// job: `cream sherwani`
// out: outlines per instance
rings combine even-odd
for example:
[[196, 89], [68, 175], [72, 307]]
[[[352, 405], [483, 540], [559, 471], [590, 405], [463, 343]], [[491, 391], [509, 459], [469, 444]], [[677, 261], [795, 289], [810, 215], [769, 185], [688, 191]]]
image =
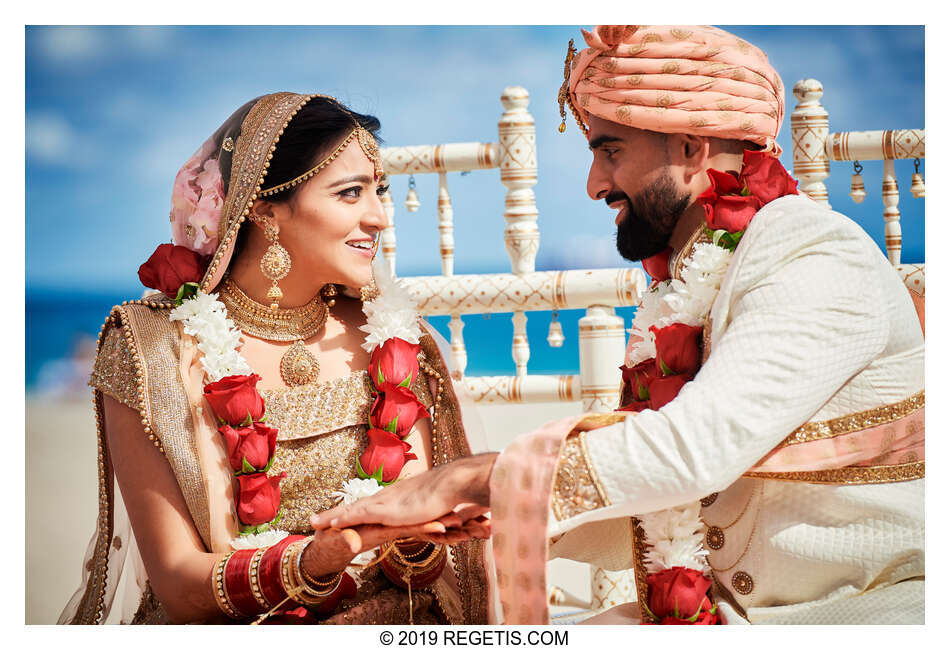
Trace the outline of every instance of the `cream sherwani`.
[[706, 525], [720, 528], [722, 544], [709, 555], [729, 623], [923, 623], [924, 529], [924, 479], [868, 485], [826, 485], [740, 477], [799, 426], [899, 402], [924, 388], [924, 341], [912, 302], [899, 277], [866, 233], [850, 220], [801, 195], [783, 197], [767, 205], [755, 216], [737, 249], [710, 315], [709, 356], [696, 377], [664, 408], [628, 416], [623, 422], [570, 437], [561, 454], [551, 520], [552, 555], [572, 557], [615, 569], [631, 566], [631, 516], [706, 498], [702, 513]]

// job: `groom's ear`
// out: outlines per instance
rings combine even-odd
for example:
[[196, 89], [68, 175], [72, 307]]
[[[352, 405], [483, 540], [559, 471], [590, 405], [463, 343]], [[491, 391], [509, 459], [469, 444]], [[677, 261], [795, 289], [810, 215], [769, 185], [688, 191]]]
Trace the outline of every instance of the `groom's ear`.
[[710, 164], [711, 147], [709, 138], [691, 134], [670, 134], [667, 139], [668, 153], [671, 168], [675, 170], [674, 174], [680, 176], [677, 180], [688, 186], [701, 174], [704, 178], [704, 173]]

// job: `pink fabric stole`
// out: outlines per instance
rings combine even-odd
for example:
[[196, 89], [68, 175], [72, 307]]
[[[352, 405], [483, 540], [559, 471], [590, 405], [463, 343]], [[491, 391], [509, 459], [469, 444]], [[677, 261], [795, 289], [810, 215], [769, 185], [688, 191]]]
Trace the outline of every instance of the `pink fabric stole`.
[[546, 575], [548, 539], [549, 496], [553, 488], [554, 476], [561, 447], [566, 437], [585, 416], [579, 415], [546, 424], [531, 433], [520, 436], [505, 449], [496, 460], [490, 481], [491, 498], [492, 539], [499, 597], [501, 602], [503, 622], [507, 624], [549, 624]]

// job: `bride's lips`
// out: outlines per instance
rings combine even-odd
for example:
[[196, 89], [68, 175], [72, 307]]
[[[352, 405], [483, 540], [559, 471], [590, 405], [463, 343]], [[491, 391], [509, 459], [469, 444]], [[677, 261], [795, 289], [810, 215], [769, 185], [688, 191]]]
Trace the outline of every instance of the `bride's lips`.
[[371, 259], [373, 255], [373, 247], [375, 240], [371, 238], [364, 239], [347, 240], [346, 245], [357, 254]]

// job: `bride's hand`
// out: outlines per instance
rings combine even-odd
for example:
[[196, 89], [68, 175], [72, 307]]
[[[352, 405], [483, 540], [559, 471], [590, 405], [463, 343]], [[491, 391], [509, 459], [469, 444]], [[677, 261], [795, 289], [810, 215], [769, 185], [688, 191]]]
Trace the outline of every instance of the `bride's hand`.
[[411, 537], [423, 537], [429, 535], [438, 535], [446, 532], [445, 525], [437, 521], [421, 525], [392, 527], [373, 525], [358, 526], [341, 530], [337, 529], [328, 529], [316, 531], [301, 560], [304, 571], [313, 578], [341, 572], [356, 555], [398, 538]]

